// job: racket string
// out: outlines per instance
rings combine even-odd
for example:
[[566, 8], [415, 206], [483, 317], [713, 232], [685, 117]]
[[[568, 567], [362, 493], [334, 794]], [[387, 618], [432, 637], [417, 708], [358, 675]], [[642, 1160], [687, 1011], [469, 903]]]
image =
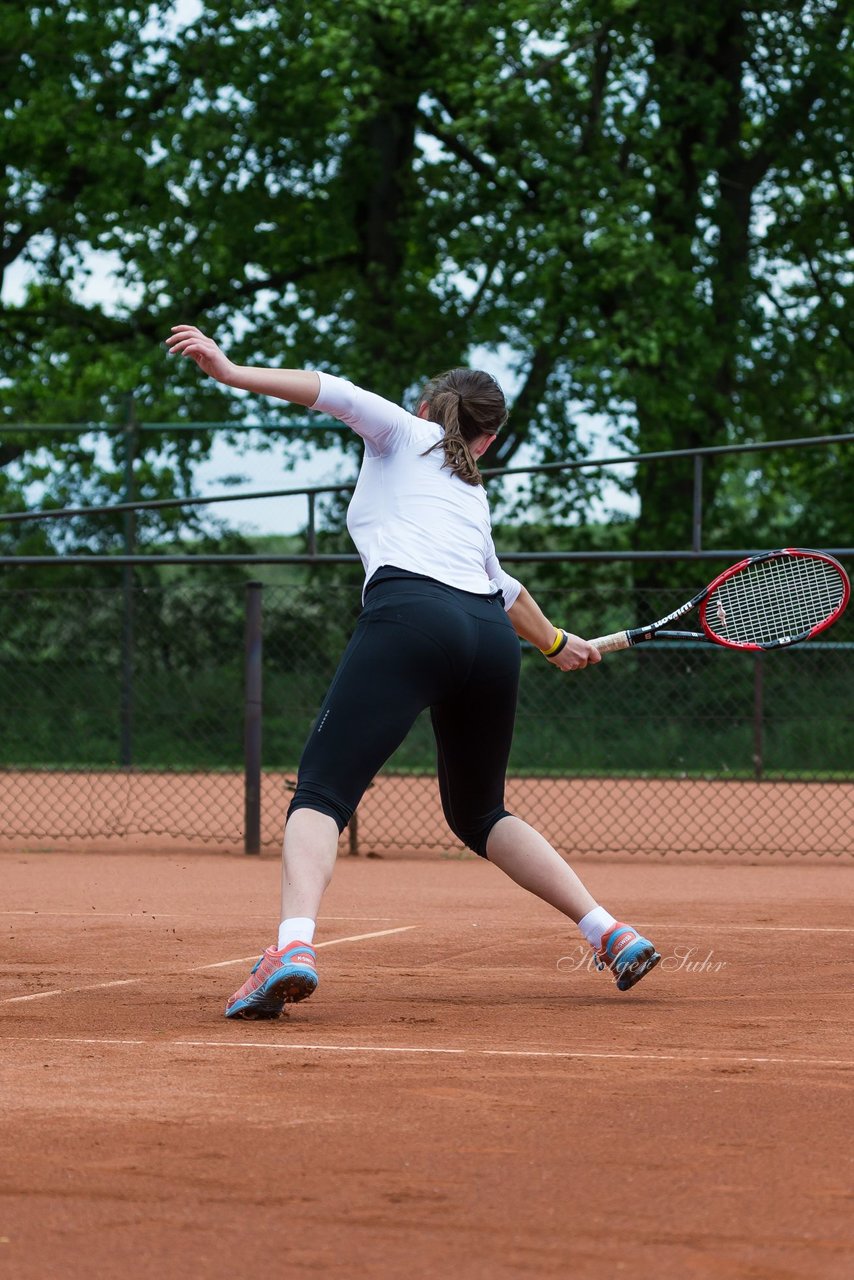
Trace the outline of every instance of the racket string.
[[807, 632], [830, 617], [842, 604], [844, 597], [844, 582], [833, 564], [816, 558], [801, 556], [767, 560], [752, 564], [724, 581], [710, 595], [705, 612], [706, 623], [713, 633], [730, 642], [770, 644]]

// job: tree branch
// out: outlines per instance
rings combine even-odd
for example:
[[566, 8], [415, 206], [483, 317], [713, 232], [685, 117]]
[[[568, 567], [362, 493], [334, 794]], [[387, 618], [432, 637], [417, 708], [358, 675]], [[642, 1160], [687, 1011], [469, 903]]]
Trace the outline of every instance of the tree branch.
[[[779, 154], [790, 144], [795, 133], [806, 124], [811, 110], [826, 88], [826, 79], [820, 67], [820, 62], [817, 58], [805, 78], [788, 93], [775, 115], [766, 124], [766, 135], [749, 157], [745, 157], [739, 166], [734, 166], [729, 180], [740, 183], [752, 190], [763, 180]], [[830, 13], [825, 29], [825, 38], [836, 47], [845, 29], [845, 15], [838, 6]]]
[[[805, 259], [807, 269], [816, 292], [823, 303], [827, 306], [832, 305], [824, 282], [816, 264], [810, 256]], [[841, 326], [836, 326], [836, 334], [839, 339], [848, 350], [854, 353], [854, 344]]]
[[424, 132], [433, 137], [455, 156], [466, 163], [475, 173], [489, 181], [498, 182], [498, 175], [495, 169], [489, 165], [460, 138], [449, 129], [445, 128], [426, 112], [419, 110], [419, 116]]
[[582, 154], [589, 154], [591, 144], [601, 122], [602, 110], [608, 74], [612, 58], [612, 54], [607, 32], [596, 41], [593, 71], [591, 79], [591, 91], [590, 110], [581, 135], [579, 149]]
[[[513, 427], [504, 431], [489, 448], [483, 458], [484, 467], [507, 466], [527, 439], [539, 405], [542, 400], [556, 360], [555, 339], [550, 339], [541, 343], [533, 354], [525, 380], [513, 403], [512, 409]], [[560, 332], [560, 318], [555, 332]]]

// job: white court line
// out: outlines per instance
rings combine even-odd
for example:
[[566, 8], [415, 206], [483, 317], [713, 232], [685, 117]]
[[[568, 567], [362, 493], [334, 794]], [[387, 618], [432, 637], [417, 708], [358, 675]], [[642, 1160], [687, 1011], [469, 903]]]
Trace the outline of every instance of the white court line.
[[407, 1046], [402, 1047], [390, 1046], [358, 1046], [304, 1043], [296, 1044], [266, 1044], [262, 1042], [184, 1041], [170, 1042], [173, 1047], [242, 1048], [278, 1049], [290, 1051], [316, 1051], [374, 1053], [380, 1054], [393, 1053], [402, 1054], [455, 1055], [462, 1056], [482, 1053], [486, 1051], [462, 1048]]
[[[36, 1038], [25, 1041], [27, 1043], [73, 1043], [90, 1045], [95, 1044], [101, 1044], [109, 1046], [117, 1046], [138, 1047], [150, 1043], [142, 1040], [107, 1038], [97, 1040], [81, 1038]], [[24, 1037], [12, 1037], [9, 1039], [24, 1040]]]
[[120, 986], [133, 985], [145, 979], [125, 979], [100, 983], [90, 984], [69, 989], [60, 989], [44, 991], [26, 995], [4, 999], [1, 1003], [10, 1003], [30, 1001], [53, 996], [75, 993], [90, 990], [95, 990]]
[[49, 990], [5, 999], [1, 1003], [7, 1003], [31, 1001], [64, 994], [63, 990], [58, 989]]
[[[157, 974], [150, 974], [137, 978], [111, 981], [63, 989], [56, 989], [3, 999], [0, 1004], [32, 1001], [45, 998], [113, 987], [135, 985], [161, 977], [171, 975]], [[412, 925], [325, 941], [315, 944], [315, 949], [391, 935], [408, 931], [417, 927]], [[259, 953], [255, 952], [250, 956], [193, 968], [184, 972], [192, 973], [256, 961]]]
[[156, 1041], [67, 1037], [12, 1037], [7, 1040], [27, 1043], [96, 1045], [161, 1048], [196, 1048], [261, 1050], [268, 1052], [301, 1052], [454, 1056], [463, 1056], [476, 1058], [495, 1057], [517, 1059], [646, 1061], [651, 1062], [678, 1062], [689, 1066], [702, 1063], [829, 1067], [854, 1067], [854, 1059], [839, 1059], [733, 1055], [714, 1053], [622, 1053], [592, 1050], [529, 1050], [456, 1047], [388, 1046], [304, 1042], [216, 1041]]
[[694, 922], [644, 922], [643, 928], [656, 929], [683, 929], [703, 931], [732, 932], [790, 932], [815, 933], [854, 933], [854, 927], [848, 926], [829, 927], [825, 926], [779, 926], [755, 924], [719, 924], [715, 922], [698, 923]]
[[[315, 949], [352, 942], [391, 935], [408, 931], [417, 927], [413, 925], [346, 937], [313, 944]], [[257, 951], [250, 956], [192, 968], [189, 972], [198, 972], [220, 968], [238, 964], [242, 964], [257, 960], [258, 956]]]

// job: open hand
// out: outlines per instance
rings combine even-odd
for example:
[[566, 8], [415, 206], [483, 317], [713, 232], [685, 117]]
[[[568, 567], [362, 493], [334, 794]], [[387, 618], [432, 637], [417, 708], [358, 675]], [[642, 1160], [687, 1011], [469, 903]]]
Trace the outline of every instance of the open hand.
[[189, 325], [172, 326], [171, 335], [166, 341], [170, 354], [185, 356], [194, 360], [202, 371], [217, 380], [227, 384], [231, 381], [235, 368], [212, 338], [206, 336], [197, 327]]

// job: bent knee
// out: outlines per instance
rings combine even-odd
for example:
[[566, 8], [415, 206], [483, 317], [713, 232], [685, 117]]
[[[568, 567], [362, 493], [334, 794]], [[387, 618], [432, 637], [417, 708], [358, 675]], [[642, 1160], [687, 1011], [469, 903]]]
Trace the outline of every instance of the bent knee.
[[298, 781], [294, 794], [287, 811], [287, 819], [298, 809], [309, 809], [327, 815], [335, 821], [339, 834], [346, 828], [352, 817], [355, 808], [327, 787], [317, 783]]
[[502, 818], [511, 816], [503, 805], [485, 815], [470, 819], [460, 818], [460, 815], [452, 815], [445, 809], [445, 816], [451, 830], [463, 843], [480, 857], [487, 858], [487, 842], [493, 828]]

